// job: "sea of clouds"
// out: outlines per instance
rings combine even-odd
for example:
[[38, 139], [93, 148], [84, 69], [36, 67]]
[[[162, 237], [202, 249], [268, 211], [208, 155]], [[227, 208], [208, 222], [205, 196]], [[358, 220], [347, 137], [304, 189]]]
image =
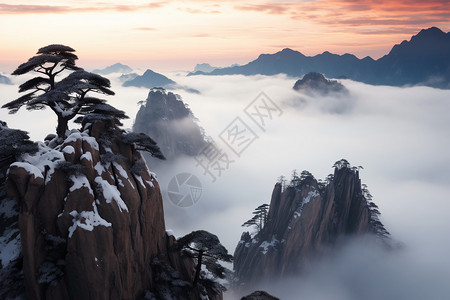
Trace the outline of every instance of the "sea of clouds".
[[[332, 164], [344, 157], [353, 165], [365, 167], [360, 174], [363, 183], [367, 184], [381, 213], [381, 220], [394, 239], [405, 246], [399, 252], [387, 253], [359, 240], [352, 241], [338, 251], [333, 257], [321, 262], [300, 278], [293, 278], [262, 287], [282, 299], [445, 299], [450, 293], [450, 259], [450, 217], [450, 154], [450, 90], [442, 90], [425, 87], [403, 87], [372, 86], [348, 80], [340, 80], [349, 90], [348, 96], [311, 97], [292, 90], [296, 79], [283, 76], [198, 76], [186, 77], [184, 72], [165, 74], [181, 85], [200, 91], [199, 95], [182, 89], [176, 91], [190, 107], [206, 132], [234, 162], [213, 181], [192, 157], [173, 162], [167, 161], [158, 176], [164, 199], [166, 214], [166, 227], [172, 229], [178, 237], [195, 230], [204, 229], [217, 235], [231, 254], [245, 229], [240, 225], [251, 217], [253, 209], [263, 203], [269, 203], [274, 185], [280, 175], [290, 176], [293, 169], [310, 171], [317, 178], [324, 178], [333, 171]], [[23, 109], [15, 115], [9, 115], [6, 110], [0, 109], [0, 119], [6, 121], [11, 128], [19, 128], [29, 132], [32, 139], [38, 140], [55, 131], [56, 118], [50, 110], [30, 112]], [[184, 172], [194, 174], [201, 181], [202, 193], [198, 202], [191, 207], [179, 208], [167, 198], [167, 186], [173, 176]], [[124, 121], [124, 128], [131, 128], [139, 106], [136, 102], [147, 99], [148, 90], [143, 88], [123, 88], [118, 80], [112, 77], [112, 88], [116, 93], [115, 97], [108, 97], [109, 103], [127, 112], [131, 119]], [[253, 130], [257, 138], [237, 157], [220, 137], [237, 116]], [[283, 112], [272, 116], [261, 130], [243, 111], [263, 91]], [[0, 85], [1, 105], [18, 97], [17, 86]], [[224, 295], [230, 300], [238, 296], [230, 292]], [[13, 81], [20, 84], [24, 80], [19, 77]]]

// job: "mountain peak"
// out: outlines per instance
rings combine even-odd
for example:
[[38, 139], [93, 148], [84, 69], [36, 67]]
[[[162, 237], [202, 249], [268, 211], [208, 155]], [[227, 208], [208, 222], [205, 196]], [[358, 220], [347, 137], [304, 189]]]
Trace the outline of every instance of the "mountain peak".
[[100, 73], [98, 74], [108, 75], [114, 73], [129, 73], [133, 71], [132, 68], [126, 65], [120, 63], [116, 63], [103, 69], [97, 69], [92, 71], [95, 73]]
[[427, 29], [423, 29], [416, 35], [412, 37], [441, 37], [447, 34], [440, 29], [436, 27], [431, 27]]
[[126, 86], [144, 87], [148, 88], [159, 87], [166, 87], [170, 85], [174, 85], [175, 83], [174, 81], [161, 74], [157, 73], [150, 69], [147, 69], [144, 73], [143, 75], [135, 77], [134, 79], [124, 82], [123, 86], [128, 87]]

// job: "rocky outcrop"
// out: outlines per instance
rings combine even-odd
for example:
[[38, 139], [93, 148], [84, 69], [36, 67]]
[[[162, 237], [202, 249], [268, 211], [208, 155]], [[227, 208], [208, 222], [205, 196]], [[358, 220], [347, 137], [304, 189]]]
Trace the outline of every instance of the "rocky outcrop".
[[[182, 100], [180, 96], [160, 88], [155, 88], [150, 91], [146, 100], [141, 107], [137, 114], [133, 128], [133, 132], [144, 133], [152, 137], [158, 144], [169, 162], [181, 156], [196, 156], [206, 145], [205, 135], [202, 128], [198, 125], [192, 112]], [[145, 157], [153, 165], [158, 166], [158, 161]]]
[[366, 234], [373, 234], [382, 240], [389, 236], [378, 218], [378, 210], [366, 188], [361, 186], [358, 169], [352, 168], [346, 164], [341, 164], [335, 168], [334, 176], [328, 176], [329, 183], [318, 182], [309, 172], [303, 172], [302, 176], [294, 179], [289, 186], [283, 188], [281, 183], [277, 183], [274, 188], [265, 226], [253, 237], [247, 232], [243, 233], [234, 253], [234, 267], [236, 275], [242, 284], [249, 284], [262, 279], [282, 278], [286, 276], [296, 274], [305, 269], [312, 260], [325, 254], [333, 248], [342, 237]]
[[312, 72], [305, 75], [295, 83], [293, 89], [299, 91], [301, 91], [312, 96], [317, 95], [325, 96], [327, 95], [334, 94], [336, 95], [343, 94], [347, 95], [349, 93], [346, 87], [337, 81], [333, 80], [326, 79], [324, 75], [319, 73]]
[[266, 292], [262, 291], [256, 291], [251, 294], [241, 298], [241, 300], [280, 300], [277, 298], [272, 296]]
[[17, 200], [18, 207], [17, 226], [20, 231], [21, 253], [20, 262], [27, 299], [160, 299], [172, 298], [181, 299], [199, 299], [207, 296], [211, 299], [217, 299], [221, 296], [201, 288], [192, 288], [194, 269], [193, 261], [182, 257], [171, 250], [176, 239], [166, 233], [161, 194], [155, 174], [149, 172], [140, 154], [132, 144], [123, 143], [122, 131], [105, 120], [98, 122], [85, 124], [81, 131], [73, 130], [62, 144], [55, 144], [53, 140], [38, 144], [39, 149], [36, 154], [23, 156], [21, 160], [10, 165], [6, 184], [8, 195]]

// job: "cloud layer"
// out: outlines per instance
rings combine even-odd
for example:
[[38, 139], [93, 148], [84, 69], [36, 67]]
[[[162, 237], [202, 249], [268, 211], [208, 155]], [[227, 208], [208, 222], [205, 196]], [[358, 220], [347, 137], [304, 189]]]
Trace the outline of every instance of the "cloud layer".
[[[402, 251], [388, 253], [365, 246], [366, 243], [355, 242], [343, 249], [327, 262], [321, 262], [305, 277], [292, 279], [266, 288], [282, 299], [296, 299], [299, 294], [308, 299], [327, 299], [331, 295], [336, 295], [333, 299], [359, 299], [360, 293], [365, 291], [374, 297], [369, 299], [421, 299], [425, 295], [434, 295], [427, 298], [439, 299], [440, 294], [449, 292], [444, 282], [449, 276], [446, 256], [450, 251], [450, 245], [446, 237], [450, 236], [450, 222], [448, 217], [450, 188], [450, 143], [448, 139], [450, 102], [450, 91], [421, 87], [403, 88], [367, 85], [347, 80], [340, 81], [349, 89], [350, 96], [316, 98], [301, 94], [292, 89], [296, 78], [255, 76], [186, 77], [175, 74], [166, 74], [180, 84], [200, 91], [200, 94], [191, 94], [181, 90], [177, 91], [189, 105], [208, 135], [215, 140], [219, 148], [228, 153], [233, 161], [214, 182], [203, 171], [191, 157], [174, 162], [167, 162], [158, 176], [165, 201], [167, 227], [173, 229], [178, 237], [195, 230], [205, 229], [217, 235], [229, 251], [233, 252], [243, 229], [240, 225], [250, 218], [254, 208], [263, 203], [269, 203], [272, 190], [278, 176], [283, 175], [289, 177], [293, 169], [309, 171], [318, 178], [324, 178], [333, 171], [331, 167], [336, 160], [345, 158], [355, 165], [362, 165], [361, 179], [366, 183], [380, 208], [382, 221], [395, 239], [406, 246]], [[172, 177], [183, 172], [189, 172], [197, 176], [202, 184], [202, 195], [198, 203], [188, 208], [178, 208], [167, 197], [167, 185]], [[13, 117], [1, 109], [0, 119], [7, 120], [10, 126], [30, 131], [33, 138], [42, 139], [46, 133], [54, 132], [55, 119], [49, 110], [34, 112], [21, 111]], [[257, 134], [257, 139], [237, 157], [219, 136], [237, 116]], [[131, 118], [124, 126], [130, 128], [138, 108], [137, 101], [146, 99], [148, 90], [136, 88], [121, 88], [118, 81], [113, 80], [113, 89], [117, 94], [109, 100], [111, 104], [126, 111]], [[257, 126], [243, 110], [263, 91], [284, 112], [267, 121], [264, 130]], [[1, 85], [4, 101], [17, 97], [15, 87]]]

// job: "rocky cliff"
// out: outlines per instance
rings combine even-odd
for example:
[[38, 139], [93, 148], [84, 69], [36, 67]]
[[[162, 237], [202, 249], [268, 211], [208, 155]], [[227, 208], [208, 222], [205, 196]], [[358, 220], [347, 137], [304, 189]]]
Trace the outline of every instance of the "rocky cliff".
[[328, 176], [328, 183], [317, 181], [309, 172], [303, 172], [301, 176], [293, 179], [288, 186], [283, 187], [283, 183], [277, 183], [274, 188], [265, 226], [253, 237], [248, 231], [243, 233], [234, 253], [234, 267], [236, 275], [242, 284], [249, 284], [259, 280], [273, 278], [281, 278], [288, 275], [297, 274], [306, 267], [311, 260], [325, 254], [344, 237], [354, 235], [373, 234], [382, 240], [386, 239], [389, 234], [379, 220], [377, 206], [371, 201], [371, 197], [364, 185], [362, 188], [358, 168], [351, 168], [344, 159], [336, 166], [334, 176]]
[[194, 262], [170, 250], [176, 241], [173, 236], [166, 233], [161, 194], [155, 174], [149, 172], [140, 154], [133, 144], [124, 143], [124, 133], [107, 119], [96, 122], [83, 124], [82, 130], [73, 130], [62, 144], [51, 138], [44, 143], [37, 143], [36, 153], [20, 155], [20, 159], [2, 160], [3, 175], [8, 170], [6, 183], [3, 176], [0, 193], [6, 188], [9, 197], [3, 194], [0, 207], [0, 229], [4, 235], [0, 243], [2, 263], [0, 271], [1, 282], [0, 293], [2, 299], [20, 299], [26, 292], [26, 299], [209, 299], [220, 299], [221, 295], [202, 287], [192, 288]]
[[[194, 156], [198, 154], [202, 148], [206, 146], [205, 136], [203, 130], [197, 123], [193, 114], [186, 104], [182, 101], [181, 97], [171, 92], [167, 92], [161, 88], [155, 88], [150, 90], [147, 98], [136, 115], [136, 119], [133, 128], [133, 132], [141, 132], [150, 135], [157, 142], [165, 156], [170, 161], [181, 156]], [[150, 158], [146, 157], [149, 162], [157, 166], [158, 162]]]

